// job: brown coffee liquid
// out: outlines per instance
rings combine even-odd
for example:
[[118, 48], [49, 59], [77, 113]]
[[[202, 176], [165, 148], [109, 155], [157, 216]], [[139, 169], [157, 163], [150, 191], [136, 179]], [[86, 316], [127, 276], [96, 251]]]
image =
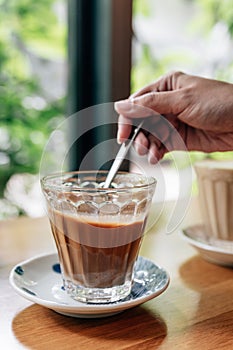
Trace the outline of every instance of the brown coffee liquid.
[[86, 218], [84, 220], [54, 211], [50, 215], [51, 227], [55, 240], [64, 276], [76, 284], [87, 287], [96, 288], [106, 288], [124, 284], [125, 280], [130, 280], [135, 261], [141, 244], [145, 221], [140, 221], [132, 223], [116, 223], [107, 221], [91, 221]]

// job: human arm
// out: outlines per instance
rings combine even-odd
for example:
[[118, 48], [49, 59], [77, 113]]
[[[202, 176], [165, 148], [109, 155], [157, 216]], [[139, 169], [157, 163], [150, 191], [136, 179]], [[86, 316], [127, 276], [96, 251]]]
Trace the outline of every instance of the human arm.
[[[164, 76], [155, 82], [143, 88], [126, 100], [115, 102], [115, 109], [119, 113], [118, 134], [118, 140], [120, 143], [129, 136], [134, 118], [145, 118], [145, 125], [147, 132], [140, 132], [135, 141], [135, 148], [139, 154], [144, 154], [148, 153], [148, 159], [150, 163], [156, 163], [167, 152], [181, 148], [180, 144], [175, 136], [174, 129], [179, 134], [188, 150], [197, 150], [205, 152], [222, 151], [228, 151], [233, 150], [233, 84], [219, 81], [185, 74], [181, 72], [175, 72]], [[154, 111], [155, 115], [148, 114], [144, 113], [142, 107]], [[161, 114], [161, 118], [158, 118], [157, 114]]]

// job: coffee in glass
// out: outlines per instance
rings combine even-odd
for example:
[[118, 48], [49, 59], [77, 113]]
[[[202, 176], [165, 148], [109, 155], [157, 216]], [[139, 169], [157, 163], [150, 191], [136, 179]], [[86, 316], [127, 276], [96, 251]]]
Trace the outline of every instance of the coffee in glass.
[[130, 293], [133, 279], [133, 271], [144, 233], [148, 214], [157, 181], [153, 178], [138, 174], [123, 172], [117, 174], [110, 188], [102, 188], [108, 172], [102, 171], [90, 171], [88, 172], [75, 172], [50, 175], [42, 179], [41, 184], [47, 202], [48, 214], [52, 231], [56, 244], [62, 272], [64, 288], [71, 297], [79, 301], [93, 303], [113, 302], [124, 298]]

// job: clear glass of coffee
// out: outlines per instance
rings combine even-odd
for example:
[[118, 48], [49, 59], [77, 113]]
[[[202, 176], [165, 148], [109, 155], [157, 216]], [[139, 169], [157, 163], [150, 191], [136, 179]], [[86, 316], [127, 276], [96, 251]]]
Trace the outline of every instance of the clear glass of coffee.
[[138, 256], [144, 233], [149, 210], [156, 185], [156, 180], [152, 177], [148, 177], [144, 175], [125, 172], [119, 172], [112, 183], [110, 188], [103, 188], [107, 173], [106, 171], [80, 171], [48, 175], [41, 180], [42, 189], [46, 199], [48, 215], [60, 262], [64, 288], [71, 297], [81, 302], [94, 303], [106, 303], [118, 301], [130, 294], [133, 278], [134, 265]]

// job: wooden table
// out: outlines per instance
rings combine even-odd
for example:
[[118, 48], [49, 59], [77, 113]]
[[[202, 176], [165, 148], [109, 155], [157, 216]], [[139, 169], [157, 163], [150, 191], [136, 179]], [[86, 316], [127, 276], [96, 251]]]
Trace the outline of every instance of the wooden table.
[[[17, 295], [8, 282], [9, 273], [13, 265], [34, 255], [55, 250], [47, 219], [43, 218], [36, 219], [24, 218], [0, 222], [0, 349], [8, 350], [23, 349], [95, 349], [165, 349], [173, 350], [192, 349], [233, 349], [233, 269], [218, 266], [204, 261], [191, 246], [181, 239], [178, 229], [169, 235], [164, 234], [164, 228], [167, 221], [171, 203], [166, 203], [160, 219], [153, 227], [145, 238], [141, 251], [141, 255], [145, 256], [162, 266], [169, 272], [171, 280], [168, 289], [158, 297], [144, 304], [114, 316], [100, 319], [81, 319], [64, 316], [46, 308], [32, 303]], [[181, 225], [183, 227], [200, 221], [197, 202], [193, 201]], [[154, 205], [153, 211], [158, 210], [158, 205]]]

